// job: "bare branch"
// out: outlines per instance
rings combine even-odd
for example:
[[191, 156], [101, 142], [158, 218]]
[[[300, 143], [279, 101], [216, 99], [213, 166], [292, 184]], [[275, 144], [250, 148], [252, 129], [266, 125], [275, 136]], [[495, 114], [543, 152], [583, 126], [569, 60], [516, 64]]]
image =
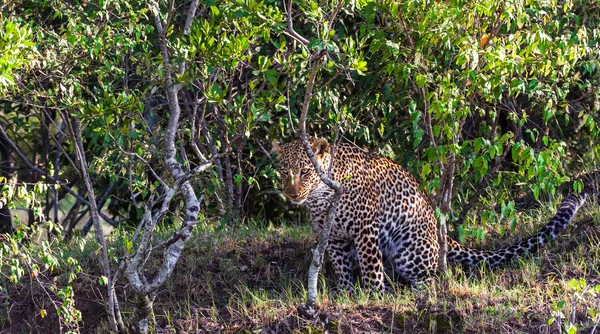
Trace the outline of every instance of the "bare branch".
[[64, 128], [64, 124], [59, 127], [57, 123], [55, 122], [47, 111], [48, 107], [40, 107], [44, 112], [48, 118], [47, 118], [54, 126], [58, 134], [59, 140], [53, 135], [51, 130], [45, 122], [40, 122], [46, 129], [49, 135], [53, 140], [56, 144], [57, 150], [57, 154], [59, 154], [58, 150], [59, 148], [64, 156], [69, 162], [73, 168], [77, 169], [77, 165], [72, 160], [69, 155], [62, 146], [62, 138], [67, 135], [63, 132]]
[[331, 28], [333, 27], [333, 23], [335, 18], [341, 9], [344, 3], [344, 1], [339, 1], [336, 7], [330, 14], [327, 20], [327, 22], [331, 25], [330, 29]]
[[136, 158], [145, 164], [145, 166], [149, 169], [152, 174], [166, 190], [169, 188], [165, 182], [166, 181], [162, 180], [154, 170], [149, 162], [139, 155], [138, 153], [126, 151], [118, 144], [118, 142], [110, 132], [107, 132], [116, 145], [119, 150], [124, 154], [130, 156], [132, 156]]
[[[181, 229], [176, 232], [169, 238], [165, 240], [159, 244], [153, 247], [151, 251], [153, 251], [159, 249], [163, 247], [168, 247], [174, 243], [175, 242], [185, 237], [184, 229]], [[201, 219], [193, 223], [194, 226], [198, 224], [199, 223], [207, 221], [212, 219]], [[191, 224], [185, 227], [186, 229], [190, 229]], [[203, 200], [204, 196], [201, 196], [200, 200]]]
[[199, 2], [199, 0], [192, 0], [188, 13], [184, 27], [184, 34], [190, 33], [189, 32], [190, 28], [193, 21], [195, 17], [195, 14], [197, 10]]
[[[63, 181], [55, 178], [47, 172], [38, 167], [34, 165], [29, 160], [20, 150], [16, 145], [7, 135], [2, 125], [0, 125], [0, 134], [5, 137], [9, 145], [17, 155], [18, 155], [28, 168], [44, 176], [51, 181], [57, 183], [83, 204], [89, 207], [90, 206], [90, 202], [76, 192]], [[119, 226], [116, 222], [108, 217], [100, 211], [99, 214], [105, 221], [114, 227]]]
[[[60, 169], [60, 159], [61, 155], [60, 148], [62, 148], [62, 143], [64, 138], [62, 128], [58, 135], [58, 139], [55, 143], [56, 151], [56, 155], [54, 163], [54, 178], [58, 178], [59, 173]], [[58, 222], [58, 203], [59, 199], [58, 190], [55, 186], [54, 191], [54, 199], [53, 203], [54, 209], [54, 222]], [[63, 121], [63, 128], [65, 124]], [[50, 131], [47, 132], [51, 135]]]
[[174, 0], [168, 0], [167, 15], [167, 16], [164, 28], [168, 30], [169, 27], [174, 16]]
[[[175, 142], [180, 124], [181, 111], [178, 98], [178, 92], [181, 85], [173, 83], [173, 76], [169, 56], [167, 41], [159, 15], [158, 4], [155, 2], [151, 4], [151, 9], [154, 15], [160, 49], [165, 70], [166, 89], [169, 108], [169, 121], [164, 135], [162, 151], [166, 168], [175, 182], [173, 186], [166, 191], [165, 198], [159, 211], [156, 215], [152, 216], [152, 207], [144, 203], [144, 232], [136, 254], [130, 260], [125, 271], [127, 277], [130, 283], [135, 290], [138, 303], [136, 310], [138, 317], [138, 330], [145, 333], [151, 330], [150, 322], [153, 318], [152, 301], [148, 295], [165, 283], [172, 273], [186, 243], [190, 237], [198, 216], [202, 199], [197, 197], [190, 181], [192, 173], [185, 173], [182, 165], [177, 159], [177, 154]], [[185, 213], [183, 219], [182, 227], [165, 247], [162, 261], [154, 277], [147, 279], [144, 274], [143, 266], [151, 251], [150, 244], [156, 224], [168, 210], [169, 204], [177, 191], [180, 191], [185, 202]], [[193, 170], [199, 172], [205, 170], [212, 165], [212, 160], [203, 163]], [[195, 9], [192, 9], [188, 15], [194, 16]]]
[[[146, 228], [142, 242], [143, 242], [138, 249], [140, 249], [132, 261], [137, 262], [137, 267], [142, 276], [143, 281], [147, 283], [144, 273], [144, 267], [152, 252], [151, 243], [153, 239], [153, 233], [154, 229], [168, 211], [172, 200], [179, 190], [177, 187], [173, 187], [166, 192], [165, 197], [161, 205], [161, 207], [158, 213], [154, 215], [152, 213], [153, 205], [146, 206], [146, 210], [150, 210], [150, 221], [146, 221]], [[147, 235], [151, 237], [146, 238]]]
[[[323, 263], [325, 250], [326, 250], [331, 229], [336, 210], [343, 192], [342, 186], [325, 174], [316, 158], [308, 141], [306, 130], [306, 126], [307, 114], [318, 69], [322, 58], [320, 54], [316, 54], [315, 60], [312, 64], [303, 101], [300, 118], [300, 130], [299, 135], [305, 150], [318, 174], [322, 181], [335, 191], [329, 210], [320, 235], [318, 243], [313, 252], [313, 256], [309, 270], [308, 285], [308, 295], [306, 307], [310, 309], [316, 300], [317, 294], [317, 289], [318, 275]], [[332, 161], [335, 156], [331, 156]]]
[[184, 182], [188, 180], [211, 167], [215, 160], [219, 159], [226, 156], [231, 152], [228, 151], [224, 151], [226, 152], [219, 153], [214, 155], [209, 159], [196, 167], [187, 175], [179, 180], [179, 182]]
[[153, 225], [151, 209], [145, 202], [144, 207], [144, 214], [138, 227], [144, 226], [144, 232], [136, 253], [130, 260], [125, 271], [130, 282], [136, 290], [141, 290], [146, 283], [146, 280], [141, 271], [142, 262], [147, 256], [152, 234], [155, 224]]
[[286, 98], [287, 103], [288, 115], [289, 123], [293, 133], [296, 134], [296, 129], [295, 131], [294, 125], [290, 103], [290, 89], [291, 81], [288, 77], [287, 83], [287, 87], [286, 94], [287, 100]]
[[[193, 21], [195, 17], [199, 2], [199, 0], [192, 0], [186, 19], [184, 27], [183, 34], [185, 35], [189, 34], [190, 29]], [[186, 63], [182, 61], [179, 65], [179, 74], [180, 76], [184, 74], [186, 69]]]
[[4, 7], [9, 6], [7, 5], [11, 4], [12, 0], [10, 0], [5, 2], [1, 4], [0, 5], [0, 11], [4, 9]]
[[187, 175], [190, 171], [189, 161], [183, 140], [180, 140], [179, 143], [179, 153], [181, 157], [181, 158], [184, 162], [183, 166]]
[[285, 0], [284, 1], [284, 9], [286, 10], [287, 14], [287, 19], [288, 31], [284, 31], [285, 34], [293, 38], [299, 42], [304, 45], [308, 45], [309, 41], [305, 38], [296, 32], [293, 27], [292, 16], [292, 0], [288, 0], [287, 9], [286, 7]]
[[170, 59], [168, 49], [167, 40], [161, 22], [157, 4], [155, 4], [152, 9], [153, 9], [158, 38], [163, 61], [165, 78], [167, 86], [167, 95], [170, 112], [170, 116], [164, 140], [165, 144], [165, 161], [169, 169], [175, 168], [177, 174], [175, 177], [176, 180], [183, 173], [180, 165], [175, 158], [176, 154], [175, 142], [175, 138], [178, 127], [181, 110], [179, 105], [178, 96], [179, 85], [174, 85], [170, 68]]
[[[94, 226], [96, 240], [101, 246], [99, 261], [102, 269], [103, 275], [108, 280], [109, 286], [114, 286], [113, 282], [109, 281], [112, 279], [107, 246], [99, 215], [99, 209], [96, 200], [92, 183], [87, 170], [87, 164], [83, 148], [83, 144], [81, 138], [81, 130], [78, 119], [74, 118], [70, 120], [66, 114], [65, 120], [69, 126], [70, 133], [74, 142], [75, 152], [80, 166], [80, 170], [86, 186], [89, 200], [90, 213]], [[117, 317], [115, 311], [119, 306], [114, 307], [118, 302], [115, 291], [109, 289], [108, 293], [108, 301], [107, 310], [109, 317], [110, 326], [112, 331], [121, 331], [126, 329], [122, 322], [117, 321]]]
[[[193, 103], [192, 119], [191, 132], [191, 136], [190, 143], [195, 154], [200, 161], [205, 161], [206, 159], [203, 153], [201, 152], [197, 142], [200, 135], [200, 126], [196, 125], [198, 114], [198, 108], [199, 108], [198, 104], [204, 101], [196, 99]], [[203, 103], [203, 111], [205, 108], [207, 104]], [[192, 100], [192, 97], [187, 96], [188, 100]]]
[[[101, 210], [105, 203], [108, 197], [112, 192], [117, 182], [113, 181], [100, 197], [97, 199], [97, 203], [98, 203], [97, 207]], [[90, 228], [93, 223], [93, 220], [89, 220], [86, 224], [82, 230], [82, 235], [87, 235], [88, 232]], [[75, 221], [79, 221], [85, 214], [87, 210], [86, 209]]]
[[[153, 224], [159, 222], [168, 211], [171, 202], [173, 197], [179, 192], [179, 187], [176, 185], [171, 188], [170, 187], [170, 191], [167, 191], [164, 198], [160, 209], [156, 214], [152, 215]], [[152, 209], [151, 206], [150, 209]]]
[[317, 58], [312, 65], [308, 80], [300, 117], [300, 130], [299, 135], [304, 147], [320, 178], [325, 183], [331, 188], [335, 190], [339, 189], [340, 185], [338, 182], [334, 181], [327, 176], [316, 159], [308, 140], [306, 129], [306, 125], [308, 109], [312, 95], [317, 72], [320, 65], [321, 57], [319, 53], [315, 58]]

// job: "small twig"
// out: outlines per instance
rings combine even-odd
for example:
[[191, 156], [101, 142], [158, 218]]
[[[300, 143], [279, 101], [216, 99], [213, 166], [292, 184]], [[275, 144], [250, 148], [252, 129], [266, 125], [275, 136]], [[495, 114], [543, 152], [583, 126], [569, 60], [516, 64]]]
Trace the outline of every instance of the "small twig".
[[[184, 26], [183, 34], [185, 35], [189, 34], [190, 29], [193, 21], [195, 17], [199, 2], [199, 0], [192, 0], [191, 4], [190, 5]], [[179, 75], [181, 76], [185, 73], [186, 67], [186, 63], [182, 61], [179, 65]]]
[[[61, 128], [58, 137], [58, 139], [55, 144], [56, 148], [56, 155], [54, 165], [54, 178], [58, 178], [59, 173], [60, 169], [60, 161], [61, 153], [60, 148], [62, 147], [62, 143], [64, 138], [62, 129]], [[54, 210], [54, 223], [58, 222], [58, 204], [59, 200], [58, 195], [58, 189], [54, 186], [54, 204], [53, 202]], [[65, 124], [63, 121], [62, 127], [64, 128]], [[50, 133], [50, 131], [47, 132]]]
[[341, 125], [341, 122], [337, 124], [335, 136], [331, 149], [331, 157], [327, 172], [327, 176], [331, 178], [331, 172], [333, 165], [335, 155], [338, 142], [339, 142], [339, 137]]
[[[326, 83], [322, 85], [323, 88], [328, 87], [330, 87], [329, 86], [333, 80], [334, 80], [339, 76], [339, 72], [336, 72]], [[345, 72], [343, 73], [347, 73], [348, 69], [344, 68], [342, 69]], [[352, 81], [351, 79], [350, 81]]]
[[296, 134], [296, 131], [294, 127], [292, 115], [291, 111], [290, 100], [290, 89], [291, 81], [288, 77], [287, 84], [287, 92], [286, 90], [287, 101], [288, 117], [290, 126], [292, 130], [292, 133]]
[[571, 299], [571, 324], [574, 324], [576, 319], [576, 309], [577, 297], [577, 293], [575, 293], [575, 294]]
[[2, 4], [0, 4], [0, 11], [4, 9], [4, 7], [8, 6], [12, 1], [13, 0], [9, 0], [7, 1]]
[[[190, 171], [190, 166], [189, 164], [190, 162], [187, 156], [187, 152], [186, 152], [184, 144], [184, 140], [180, 140], [179, 145], [180, 150], [179, 150], [181, 158], [183, 161], [184, 162], [183, 165], [184, 168], [186, 173], [189, 173]], [[182, 135], [180, 134], [179, 134], [180, 136]]]
[[[170, 202], [172, 201], [173, 197], [179, 193], [179, 186], [175, 185], [165, 193], [165, 197], [163, 200], [160, 210], [154, 215], [152, 215], [153, 224], [154, 224], [158, 223], [169, 210]], [[151, 206], [150, 209], [152, 209]]]
[[115, 143], [118, 149], [124, 154], [128, 156], [132, 156], [136, 158], [145, 164], [145, 165], [153, 175], [165, 189], [168, 189], [168, 187], [164, 180], [162, 180], [154, 170], [149, 162], [139, 155], [138, 153], [125, 151], [118, 143], [118, 142], [110, 132], [110, 131], [105, 132], [108, 134]]
[[403, 17], [401, 16], [400, 15], [399, 20], [400, 22], [408, 40], [410, 46], [413, 51], [415, 51], [415, 45], [413, 40], [407, 27]]
[[174, 15], [174, 0], [168, 0], [167, 16], [164, 28], [168, 30], [171, 23], [172, 19]]
[[[192, 229], [196, 224], [204, 222], [212, 219], [208, 218], [207, 219], [197, 220], [195, 223], [187, 225], [187, 226], [182, 228], [176, 232], [169, 238], [165, 240], [159, 244], [153, 247], [150, 252], [157, 250], [164, 247], [168, 247], [175, 242], [185, 237], [183, 233], [183, 229]], [[202, 195], [200, 199], [204, 199]]]
[[177, 184], [181, 184], [187, 181], [195, 176], [211, 167], [215, 160], [222, 158], [226, 156], [230, 153], [230, 151], [226, 151], [224, 152], [215, 154], [209, 159], [197, 166], [189, 173], [178, 179]]
[[140, 193], [136, 194], [133, 191], [133, 179], [131, 165], [129, 164], [127, 164], [128, 175], [129, 179], [129, 187], [131, 201], [136, 208], [140, 208], [140, 204], [137, 202], [136, 198], [139, 194]]
[[[203, 102], [201, 100], [196, 100], [193, 105], [192, 118], [191, 132], [191, 136], [190, 143], [195, 154], [197, 158], [201, 161], [205, 161], [206, 159], [198, 146], [197, 141], [200, 140], [196, 137], [200, 134], [200, 130], [197, 131], [196, 123], [197, 121], [198, 104]], [[189, 101], [193, 97], [188, 97]]]
[[[7, 142], [14, 152], [18, 155], [28, 168], [44, 176], [51, 181], [59, 184], [62, 188], [66, 189], [69, 193], [82, 203], [88, 207], [90, 206], [90, 202], [76, 192], [63, 181], [55, 178], [47, 172], [36, 166], [23, 154], [13, 141], [9, 138], [4, 130], [3, 126], [0, 125], [0, 134], [5, 137]], [[118, 225], [115, 221], [106, 216], [104, 213], [100, 211], [99, 214], [105, 221], [115, 227]]]
[[[142, 218], [138, 224], [134, 233], [132, 240], [134, 242], [136, 241], [140, 233], [142, 228], [144, 225], [146, 221], [146, 218], [145, 220], [143, 216]], [[152, 194], [150, 198], [147, 202], [150, 203], [150, 207], [154, 206], [154, 194]]]
[[600, 323], [600, 316], [598, 316], [598, 320], [595, 323], [590, 333], [590, 334], [594, 334]]
[[287, 13], [287, 20], [288, 32], [284, 31], [284, 34], [285, 33], [299, 42], [304, 45], [308, 45], [309, 41], [305, 38], [296, 32], [293, 27], [292, 16], [292, 0], [288, 0], [287, 8], [284, 0], [284, 9]]
[[[40, 122], [46, 129], [49, 135], [57, 145], [57, 149], [61, 149], [60, 150], [64, 156], [75, 169], [77, 169], [77, 165], [76, 165], [62, 146], [62, 138], [66, 136], [64, 132], [64, 123], [59, 127], [58, 125], [50, 115], [47, 110], [49, 108], [44, 106], [45, 107], [41, 107], [41, 111], [42, 109], [46, 115], [48, 120], [53, 124], [59, 136], [59, 140], [53, 135], [51, 130], [45, 122]], [[61, 145], [58, 145], [60, 141]]]
[[[333, 23], [335, 18], [341, 9], [344, 3], [344, 1], [339, 1], [335, 9], [331, 12], [327, 20], [331, 26], [330, 28], [333, 28]], [[291, 3], [291, 0], [290, 1]]]

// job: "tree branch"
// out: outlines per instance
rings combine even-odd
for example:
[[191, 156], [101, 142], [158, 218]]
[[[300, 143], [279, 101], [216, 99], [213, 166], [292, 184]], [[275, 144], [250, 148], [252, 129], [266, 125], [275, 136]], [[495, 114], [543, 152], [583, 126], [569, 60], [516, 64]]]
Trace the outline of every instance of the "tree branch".
[[[51, 181], [59, 184], [62, 188], [66, 189], [69, 193], [86, 206], [90, 207], [90, 202], [76, 192], [63, 181], [55, 178], [47, 172], [34, 165], [28, 159], [20, 150], [16, 145], [7, 135], [2, 125], [0, 125], [0, 134], [6, 138], [9, 145], [14, 152], [18, 155], [28, 168], [44, 176]], [[105, 221], [114, 227], [117, 227], [118, 225], [115, 221], [106, 216], [103, 212], [100, 211], [99, 214]]]
[[[185, 35], [189, 34], [189, 32], [197, 10], [199, 2], [199, 0], [192, 0], [191, 4], [190, 5], [184, 26], [183, 34]], [[186, 68], [186, 64], [183, 60], [179, 65], [179, 75], [182, 76], [185, 72]]]
[[[316, 300], [317, 292], [318, 275], [322, 266], [325, 251], [327, 247], [332, 225], [336, 210], [343, 192], [341, 185], [326, 175], [317, 160], [308, 141], [306, 130], [306, 124], [308, 109], [312, 95], [317, 72], [321, 61], [321, 55], [317, 53], [316, 58], [312, 65], [308, 80], [300, 117], [300, 130], [299, 135], [305, 150], [318, 174], [322, 181], [335, 191], [329, 210], [320, 235], [318, 243], [313, 252], [313, 256], [309, 270], [308, 285], [308, 296], [306, 304], [307, 309], [311, 309]], [[335, 159], [332, 155], [331, 160]]]
[[[108, 281], [108, 285], [114, 288], [108, 256], [108, 250], [99, 215], [99, 211], [96, 200], [92, 183], [87, 170], [87, 164], [83, 148], [81, 130], [78, 119], [74, 118], [69, 120], [68, 115], [64, 115], [66, 121], [69, 126], [70, 133], [74, 142], [75, 151], [80, 167], [80, 171], [84, 180], [88, 195], [90, 206], [90, 213], [93, 223], [95, 232], [96, 240], [101, 246], [99, 261], [102, 269], [103, 275]], [[109, 317], [109, 323], [112, 331], [126, 330], [124, 324], [117, 321], [115, 310], [120, 308], [117, 306], [118, 302], [114, 289], [109, 289], [108, 293], [108, 301], [107, 310]]]
[[[145, 226], [144, 233], [137, 252], [131, 259], [125, 270], [128, 280], [135, 290], [138, 303], [136, 310], [138, 317], [137, 325], [139, 331], [145, 333], [151, 330], [150, 320], [153, 319], [152, 302], [148, 295], [162, 286], [173, 271], [187, 241], [190, 237], [198, 216], [202, 199], [197, 197], [189, 179], [193, 174], [184, 172], [182, 164], [177, 160], [177, 154], [175, 142], [180, 124], [181, 111], [178, 98], [179, 85], [174, 83], [171, 71], [167, 41], [162, 25], [159, 14], [158, 4], [155, 2], [150, 5], [154, 16], [161, 53], [165, 70], [166, 90], [169, 104], [169, 118], [167, 128], [165, 132], [162, 151], [165, 165], [174, 181], [174, 185], [166, 190], [166, 194], [158, 215], [152, 216], [152, 207], [145, 203], [145, 211], [143, 219]], [[161, 263], [155, 275], [149, 280], [145, 278], [143, 266], [151, 251], [150, 245], [156, 224], [167, 211], [170, 203], [177, 190], [182, 193], [185, 203], [185, 213], [181, 228], [166, 246]], [[212, 164], [212, 160], [203, 163], [194, 170], [199, 172], [208, 169]], [[195, 6], [192, 6], [187, 18], [195, 15]]]
[[149, 169], [151, 173], [159, 182], [165, 189], [168, 189], [168, 187], [164, 180], [162, 180], [152, 167], [149, 162], [139, 155], [138, 153], [125, 151], [118, 143], [118, 142], [110, 132], [107, 132], [116, 145], [119, 150], [124, 154], [128, 156], [132, 156], [138, 159], [145, 164], [145, 166]]
[[305, 38], [296, 32], [293, 27], [292, 16], [292, 0], [288, 0], [287, 9], [286, 6], [285, 0], [284, 1], [284, 9], [286, 10], [287, 14], [287, 21], [288, 31], [284, 31], [285, 34], [291, 37], [299, 42], [303, 45], [308, 45], [309, 41]]

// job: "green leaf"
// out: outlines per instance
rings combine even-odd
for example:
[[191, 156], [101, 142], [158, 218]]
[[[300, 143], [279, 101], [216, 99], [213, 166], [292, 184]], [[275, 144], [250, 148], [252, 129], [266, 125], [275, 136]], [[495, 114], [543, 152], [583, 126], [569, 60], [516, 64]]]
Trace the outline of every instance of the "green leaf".
[[431, 165], [427, 163], [424, 163], [422, 167], [421, 175], [423, 179], [426, 179], [429, 174], [431, 171]]
[[573, 188], [575, 192], [580, 193], [582, 192], [583, 188], [584, 185], [582, 180], [577, 180], [573, 182]]
[[415, 81], [416, 81], [418, 87], [420, 88], [424, 88], [427, 82], [427, 78], [425, 75], [419, 74], [416, 77]]
[[262, 113], [258, 119], [259, 122], [266, 122], [270, 120], [271, 118], [271, 114], [269, 113], [263, 113], [263, 115]]

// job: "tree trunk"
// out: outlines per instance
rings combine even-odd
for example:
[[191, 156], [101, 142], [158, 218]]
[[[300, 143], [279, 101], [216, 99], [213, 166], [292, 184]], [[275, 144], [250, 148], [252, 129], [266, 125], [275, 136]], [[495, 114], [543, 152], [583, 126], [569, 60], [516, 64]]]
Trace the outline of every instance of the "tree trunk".
[[[317, 73], [322, 57], [318, 55], [312, 66], [307, 83], [307, 86], [301, 111], [300, 120], [300, 130], [299, 135], [305, 150], [320, 178], [328, 186], [336, 192], [329, 207], [327, 217], [320, 235], [318, 243], [313, 252], [313, 258], [309, 269], [308, 286], [308, 296], [306, 304], [307, 310], [306, 311], [310, 314], [317, 297], [317, 289], [318, 275], [322, 267], [324, 256], [328, 243], [329, 236], [337, 207], [340, 201], [343, 190], [340, 184], [332, 179], [320, 166], [308, 141], [306, 130], [306, 126], [307, 114]], [[331, 156], [330, 166], [333, 164], [334, 156]], [[291, 11], [291, 1], [289, 5]]]
[[453, 180], [455, 165], [455, 156], [453, 153], [449, 158], [442, 176], [442, 187], [441, 187], [438, 199], [438, 205], [440, 209], [440, 214], [438, 232], [438, 240], [440, 246], [438, 264], [438, 268], [441, 273], [447, 273], [447, 220], [451, 213], [451, 203], [453, 187]]
[[155, 319], [153, 311], [153, 300], [149, 297], [147, 293], [138, 293], [137, 295], [136, 306], [135, 310], [137, 322], [137, 329], [138, 333], [144, 334], [154, 332], [156, 326]]

